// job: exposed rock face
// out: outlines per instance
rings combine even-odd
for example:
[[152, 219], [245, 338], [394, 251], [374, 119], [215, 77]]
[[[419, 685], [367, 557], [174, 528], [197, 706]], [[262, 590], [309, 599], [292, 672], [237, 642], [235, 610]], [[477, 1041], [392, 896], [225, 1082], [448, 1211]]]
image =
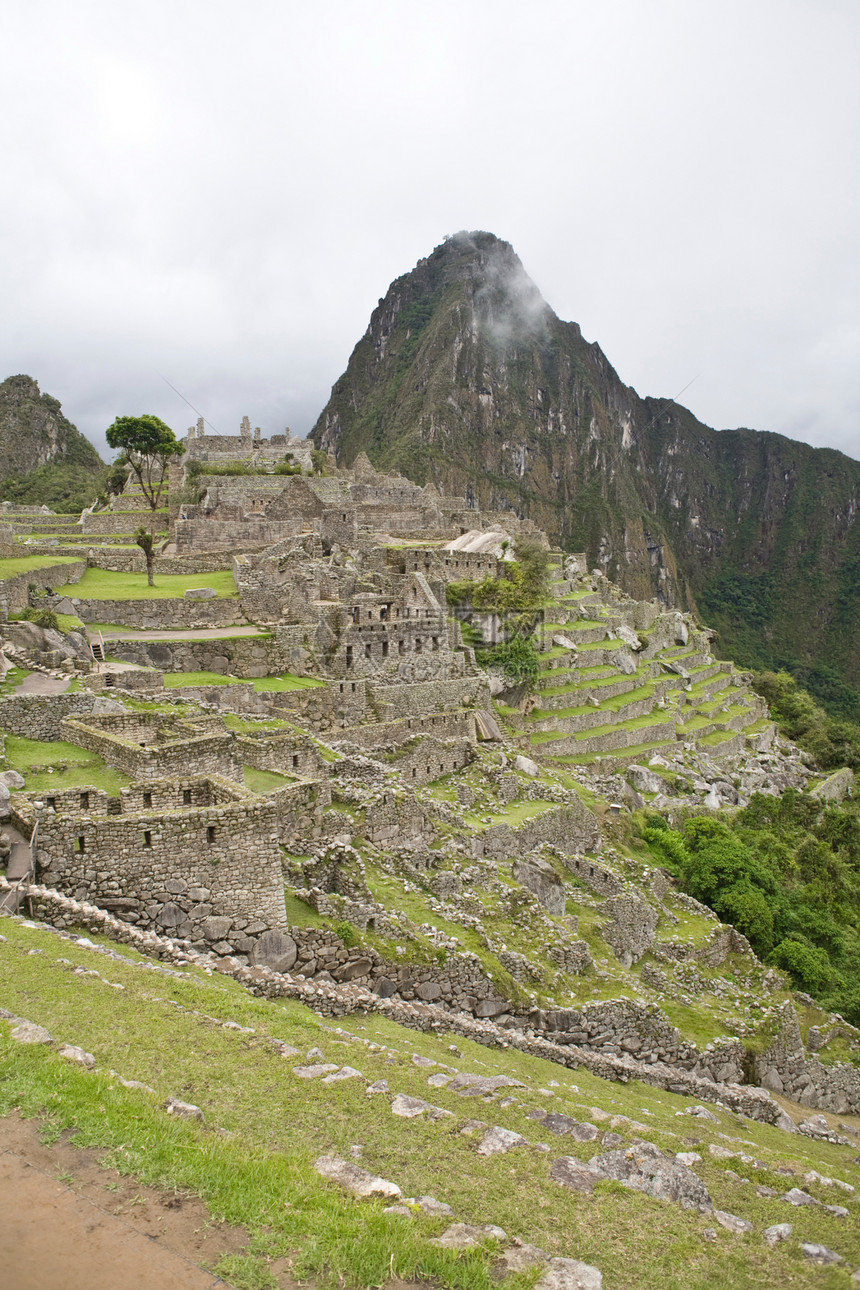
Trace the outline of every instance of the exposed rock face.
[[622, 383], [597, 345], [587, 343], [576, 324], [561, 321], [543, 300], [510, 245], [487, 233], [461, 233], [449, 239], [389, 287], [311, 434], [314, 441], [348, 466], [364, 450], [377, 465], [470, 497], [475, 505], [512, 508], [534, 520], [643, 600], [655, 593], [668, 605], [701, 605], [729, 648], [755, 650], [761, 663], [784, 657], [824, 660], [848, 679], [860, 680], [860, 635], [850, 629], [860, 607], [860, 584], [847, 573], [860, 554], [860, 464], [833, 450], [812, 448], [777, 435], [743, 429], [715, 432], [673, 401], [644, 398]]
[[59, 401], [46, 394], [42, 394], [36, 381], [25, 374], [7, 377], [0, 385], [0, 478], [27, 474], [40, 467], [60, 462], [80, 468], [83, 475], [96, 473], [104, 466], [94, 447], [64, 416]]
[[565, 909], [566, 895], [563, 883], [550, 864], [541, 857], [533, 855], [527, 859], [514, 861], [513, 876], [536, 896], [540, 903], [552, 914], [561, 915]]

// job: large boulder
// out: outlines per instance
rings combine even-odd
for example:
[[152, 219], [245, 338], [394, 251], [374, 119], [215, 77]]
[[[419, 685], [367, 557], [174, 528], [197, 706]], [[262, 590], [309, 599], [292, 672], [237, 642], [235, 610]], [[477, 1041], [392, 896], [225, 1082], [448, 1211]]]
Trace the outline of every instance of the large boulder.
[[593, 1158], [587, 1163], [601, 1178], [617, 1180], [624, 1186], [644, 1193], [658, 1199], [669, 1200], [688, 1209], [702, 1209], [710, 1211], [713, 1207], [711, 1199], [705, 1186], [689, 1167], [666, 1155], [652, 1143], [640, 1143], [625, 1149], [614, 1150]]
[[562, 880], [546, 860], [538, 856], [531, 856], [527, 858], [515, 860], [513, 866], [513, 877], [534, 894], [541, 905], [550, 913], [556, 915], [564, 914], [566, 902], [566, 893]]
[[294, 965], [297, 957], [297, 947], [293, 938], [283, 931], [270, 930], [260, 936], [251, 952], [250, 961], [254, 966], [265, 966], [276, 972], [289, 972]]
[[627, 780], [638, 793], [661, 793], [665, 787], [665, 782], [656, 771], [644, 766], [634, 764], [627, 767]]

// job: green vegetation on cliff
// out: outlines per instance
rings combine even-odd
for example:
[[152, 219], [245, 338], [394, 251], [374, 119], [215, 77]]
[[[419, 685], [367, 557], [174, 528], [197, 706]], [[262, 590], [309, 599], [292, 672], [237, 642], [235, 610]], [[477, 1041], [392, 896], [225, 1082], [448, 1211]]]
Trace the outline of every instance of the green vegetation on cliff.
[[834, 805], [789, 789], [780, 798], [756, 793], [748, 806], [733, 815], [690, 817], [680, 829], [670, 829], [662, 818], [652, 814], [643, 834], [656, 858], [677, 876], [688, 893], [712, 907], [725, 920], [746, 935], [759, 957], [790, 973], [794, 983], [855, 1024], [860, 1023], [860, 810], [856, 804]]
[[40, 393], [38, 384], [29, 376], [17, 374], [0, 383], [0, 499], [21, 505], [45, 505], [59, 512], [76, 513], [92, 503], [103, 484], [106, 468], [92, 444], [63, 415], [60, 403], [49, 395]]
[[398, 469], [421, 484], [431, 481], [483, 508], [510, 508], [530, 517], [569, 550], [581, 550], [632, 595], [694, 607], [720, 632], [721, 648], [746, 666], [789, 669], [834, 713], [860, 701], [860, 463], [830, 449], [816, 449], [778, 435], [750, 430], [714, 431], [672, 400], [644, 399], [622, 383], [597, 345], [586, 342], [576, 324], [561, 321], [542, 299], [510, 246], [488, 233], [462, 233], [446, 241], [388, 288], [312, 432], [313, 441], [347, 465], [363, 450], [380, 469]]

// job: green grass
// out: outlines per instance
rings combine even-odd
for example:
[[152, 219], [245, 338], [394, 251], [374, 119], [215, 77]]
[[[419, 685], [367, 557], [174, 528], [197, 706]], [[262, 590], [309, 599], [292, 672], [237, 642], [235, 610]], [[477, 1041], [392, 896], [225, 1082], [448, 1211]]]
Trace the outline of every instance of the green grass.
[[215, 588], [218, 598], [238, 598], [238, 593], [231, 571], [212, 572], [202, 575], [158, 574], [155, 579], [155, 586], [149, 587], [145, 573], [120, 573], [89, 567], [80, 581], [57, 589], [57, 594], [95, 600], [141, 600], [175, 598], [182, 598], [186, 590], [203, 587]]
[[[460, 1290], [492, 1290], [492, 1249], [457, 1255], [429, 1244], [450, 1220], [383, 1216], [384, 1201], [356, 1201], [314, 1173], [313, 1159], [324, 1152], [349, 1157], [351, 1143], [362, 1144], [361, 1165], [401, 1184], [405, 1195], [432, 1194], [452, 1205], [460, 1222], [491, 1222], [555, 1255], [597, 1264], [610, 1290], [762, 1290], [777, 1285], [793, 1290], [848, 1288], [847, 1273], [808, 1266], [796, 1251], [799, 1240], [821, 1242], [845, 1255], [849, 1269], [860, 1264], [860, 1224], [816, 1209], [791, 1209], [728, 1177], [726, 1165], [780, 1190], [803, 1183], [772, 1172], [780, 1164], [860, 1183], [854, 1151], [791, 1135], [713, 1107], [718, 1124], [677, 1116], [692, 1100], [635, 1082], [610, 1084], [579, 1068], [572, 1071], [510, 1048], [490, 1050], [454, 1034], [406, 1031], [381, 1015], [351, 1016], [340, 1031], [293, 1002], [254, 999], [229, 979], [188, 970], [184, 979], [158, 978], [129, 961], [112, 961], [9, 919], [0, 949], [0, 999], [4, 1006], [46, 1026], [62, 1041], [79, 1044], [96, 1055], [97, 1071], [85, 1072], [44, 1047], [15, 1045], [7, 1038], [8, 1023], [0, 1022], [0, 1113], [38, 1117], [45, 1139], [73, 1129], [76, 1145], [107, 1149], [105, 1165], [152, 1185], [201, 1195], [214, 1220], [246, 1225], [250, 1247], [230, 1264], [236, 1286], [265, 1286], [266, 1260], [290, 1256], [296, 1278], [352, 1288], [384, 1285], [394, 1276]], [[753, 1221], [755, 1234], [738, 1239], [718, 1227], [716, 1241], [702, 1239], [714, 1218], [613, 1186], [602, 1186], [592, 1198], [561, 1188], [549, 1179], [549, 1163], [560, 1154], [588, 1160], [598, 1146], [545, 1135], [526, 1112], [538, 1105], [588, 1120], [598, 1111], [628, 1116], [639, 1125], [618, 1126], [625, 1143], [641, 1136], [672, 1152], [696, 1146], [704, 1160], [695, 1167], [718, 1207]], [[426, 1085], [429, 1072], [413, 1065], [412, 1053], [477, 1074], [503, 1073], [523, 1082], [512, 1107], [481, 1103]], [[305, 1052], [318, 1045], [328, 1060], [358, 1068], [365, 1077], [330, 1086], [298, 1080], [267, 1042], [272, 1036]], [[476, 1155], [476, 1140], [456, 1131], [472, 1115], [521, 1133], [530, 1143], [549, 1136], [549, 1154], [526, 1147], [489, 1159]], [[385, 1097], [366, 1097], [365, 1082], [384, 1076], [394, 1091], [426, 1098], [454, 1115], [437, 1123], [394, 1118]], [[179, 1096], [203, 1106], [206, 1127], [164, 1114], [166, 1097]], [[794, 1223], [794, 1239], [771, 1250], [760, 1240], [763, 1227], [781, 1220]], [[755, 1155], [765, 1169], [709, 1157], [708, 1141]], [[110, 1067], [154, 1087], [156, 1096], [124, 1089], [109, 1074]], [[74, 966], [97, 970], [126, 989], [115, 991], [97, 977], [74, 976]], [[526, 1290], [536, 1277], [505, 1279], [507, 1290]], [[844, 1194], [811, 1187], [824, 1201], [845, 1203]], [[254, 1034], [222, 1029], [219, 1019], [253, 1027]]]
[[286, 673], [282, 675], [254, 679], [254, 687], [257, 692], [283, 692], [308, 688], [315, 688], [325, 686], [325, 682], [311, 677], [301, 676]]
[[0, 559], [0, 580], [49, 567], [71, 563], [83, 559], [83, 557], [67, 557], [55, 555], [8, 557]]
[[240, 678], [207, 671], [195, 671], [197, 672], [165, 673], [164, 680], [165, 688], [174, 689], [183, 687], [216, 686], [228, 685], [240, 683]]
[[246, 765], [244, 765], [244, 780], [246, 788], [255, 793], [264, 794], [280, 788], [289, 783], [294, 782], [290, 777], [267, 770], [262, 770]]
[[36, 741], [5, 733], [5, 748], [8, 768], [18, 770], [25, 778], [27, 791], [46, 791], [71, 787], [90, 786], [104, 790], [111, 795], [118, 795], [120, 788], [132, 783], [130, 777], [108, 766], [100, 756], [65, 741]]

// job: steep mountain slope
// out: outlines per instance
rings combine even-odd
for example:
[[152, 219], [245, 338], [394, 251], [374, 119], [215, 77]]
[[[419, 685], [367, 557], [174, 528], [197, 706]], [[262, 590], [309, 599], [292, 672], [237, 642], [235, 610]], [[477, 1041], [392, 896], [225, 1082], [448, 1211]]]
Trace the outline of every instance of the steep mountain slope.
[[58, 400], [41, 392], [36, 381], [26, 375], [15, 375], [0, 383], [0, 497], [22, 504], [45, 504], [60, 510], [78, 510], [92, 501], [97, 489], [96, 477], [104, 470], [104, 464], [93, 446], [63, 414]]
[[569, 549], [586, 549], [590, 560], [639, 598], [657, 594], [667, 603], [699, 607], [720, 631], [726, 648], [745, 664], [800, 666], [811, 689], [839, 694], [840, 684], [860, 685], [860, 464], [835, 451], [811, 448], [778, 435], [747, 430], [715, 432], [671, 400], [642, 399], [619, 378], [597, 345], [586, 343], [577, 324], [561, 321], [543, 300], [510, 245], [487, 233], [465, 233], [449, 239], [388, 288], [310, 436], [347, 466], [364, 450], [375, 464], [471, 497], [481, 506], [510, 507], [536, 521]]

